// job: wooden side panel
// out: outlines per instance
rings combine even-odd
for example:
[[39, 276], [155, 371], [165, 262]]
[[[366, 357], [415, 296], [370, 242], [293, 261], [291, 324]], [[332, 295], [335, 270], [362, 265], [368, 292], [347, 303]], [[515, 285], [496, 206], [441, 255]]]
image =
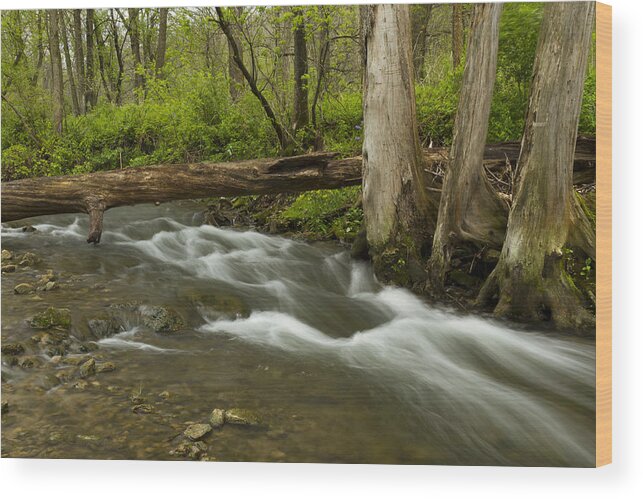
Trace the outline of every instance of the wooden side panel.
[[596, 467], [611, 463], [612, 459], [612, 277], [612, 229], [611, 225], [612, 209], [612, 186], [611, 182], [612, 168], [612, 8], [608, 5], [597, 3], [596, 28], [596, 46], [597, 62], [596, 95], [597, 141], [596, 145], [597, 165], [597, 273], [596, 371]]

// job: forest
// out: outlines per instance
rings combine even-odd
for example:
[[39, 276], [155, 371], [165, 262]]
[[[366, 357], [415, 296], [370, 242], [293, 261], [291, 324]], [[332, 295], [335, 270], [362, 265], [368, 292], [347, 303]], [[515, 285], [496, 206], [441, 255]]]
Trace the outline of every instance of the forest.
[[[593, 462], [596, 287], [596, 47], [594, 2], [517, 3], [10, 10], [2, 11], [2, 252], [3, 456], [150, 459], [195, 459], [456, 464], [589, 465]], [[62, 410], [72, 400], [86, 412]], [[38, 413], [24, 412], [38, 400]]]

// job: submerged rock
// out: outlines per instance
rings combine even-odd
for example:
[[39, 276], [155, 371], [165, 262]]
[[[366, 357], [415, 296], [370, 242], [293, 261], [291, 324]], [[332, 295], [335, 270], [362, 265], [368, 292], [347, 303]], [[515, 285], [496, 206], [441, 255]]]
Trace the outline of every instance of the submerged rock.
[[96, 373], [100, 373], [111, 372], [115, 370], [115, 366], [114, 363], [110, 362], [105, 362], [96, 365]]
[[1, 350], [2, 354], [14, 356], [22, 354], [25, 350], [24, 346], [20, 343], [7, 343], [2, 345]]
[[40, 260], [34, 253], [28, 252], [22, 256], [22, 257], [19, 263], [20, 267], [29, 267], [34, 265], [40, 261]]
[[214, 310], [222, 315], [232, 318], [239, 317], [247, 317], [250, 313], [249, 307], [240, 299], [232, 295], [218, 294], [197, 294], [199, 293], [189, 296], [189, 300], [192, 306], [203, 307]]
[[132, 412], [136, 413], [137, 414], [148, 414], [153, 412], [153, 406], [149, 404], [138, 404], [132, 407]]
[[198, 424], [193, 424], [187, 427], [183, 433], [186, 437], [193, 441], [196, 441], [201, 439], [211, 431], [212, 427], [208, 424], [196, 423]]
[[14, 273], [16, 270], [16, 265], [12, 264], [2, 265], [1, 272], [4, 273]]
[[5, 261], [10, 260], [14, 257], [13, 256], [12, 252], [6, 249], [3, 249], [1, 252], [1, 261]]
[[230, 424], [255, 426], [261, 423], [260, 419], [256, 413], [247, 409], [233, 408], [225, 411], [225, 422]]
[[17, 363], [18, 366], [25, 369], [38, 368], [42, 366], [44, 362], [40, 357], [29, 355], [31, 356], [26, 356], [18, 358]]
[[22, 227], [22, 231], [25, 232], [29, 233], [36, 232], [37, 230], [36, 228], [31, 225], [26, 225]]
[[95, 319], [88, 320], [88, 327], [92, 335], [97, 338], [106, 338], [118, 334], [124, 330], [124, 326], [121, 320], [113, 316], [106, 315]]
[[158, 394], [158, 397], [164, 400], [166, 400], [170, 398], [171, 396], [170, 392], [166, 390], [167, 391], [163, 391]]
[[184, 322], [181, 316], [173, 309], [169, 307], [154, 306], [152, 307], [142, 307], [141, 312], [144, 325], [150, 329], [157, 333], [175, 333], [184, 327]]
[[179, 457], [183, 457], [195, 460], [200, 459], [206, 455], [207, 449], [207, 445], [203, 442], [197, 441], [195, 442], [182, 442], [174, 449], [169, 452], [170, 455]]
[[57, 328], [65, 330], [70, 330], [71, 326], [71, 314], [70, 309], [50, 307], [45, 311], [40, 313], [33, 317], [30, 322], [30, 327], [37, 329], [48, 329]]
[[96, 373], [96, 363], [94, 358], [91, 358], [81, 365], [79, 370], [79, 374], [81, 378], [86, 378], [92, 376]]
[[24, 295], [33, 293], [35, 290], [34, 286], [30, 284], [26, 283], [19, 283], [19, 284], [15, 286], [14, 291], [15, 294], [20, 295]]
[[225, 411], [222, 409], [214, 408], [210, 416], [209, 421], [212, 428], [219, 428], [224, 425], [225, 421]]
[[8, 413], [9, 411], [9, 403], [6, 401], [2, 401], [1, 404], [1, 414], [3, 415]]
[[57, 283], [53, 281], [50, 281], [45, 284], [43, 289], [47, 292], [52, 291], [58, 288], [58, 284]]

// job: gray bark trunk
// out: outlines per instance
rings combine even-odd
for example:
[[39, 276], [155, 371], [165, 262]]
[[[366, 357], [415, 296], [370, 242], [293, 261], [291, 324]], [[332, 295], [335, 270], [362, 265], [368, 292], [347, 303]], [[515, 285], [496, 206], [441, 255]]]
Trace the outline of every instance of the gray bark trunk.
[[423, 271], [417, 272], [422, 253], [433, 231], [435, 205], [431, 201], [425, 188], [424, 172], [417, 127], [409, 11], [407, 5], [378, 5], [361, 7], [362, 28], [365, 44], [364, 96], [363, 101], [364, 124], [363, 161], [363, 206], [367, 239], [376, 272], [381, 280], [412, 286], [425, 277]]
[[165, 63], [167, 40], [167, 30], [168, 8], [161, 8], [159, 13], [160, 17], [159, 24], [155, 64], [156, 76], [160, 78], [162, 75], [163, 68]]
[[294, 32], [294, 118], [294, 128], [296, 132], [308, 126], [309, 122], [308, 97], [308, 60], [306, 40], [306, 33], [305, 20], [302, 9], [298, 8], [294, 8], [296, 26]]
[[453, 143], [440, 201], [439, 211], [429, 264], [429, 291], [435, 294], [441, 293], [451, 257], [451, 253], [456, 243], [464, 241], [496, 248], [502, 247], [507, 219], [507, 205], [495, 193], [486, 176], [483, 163], [496, 71], [499, 34], [499, 23], [503, 4], [489, 4], [474, 4], [471, 37], [467, 53], [459, 102], [455, 121]]
[[518, 188], [509, 216], [507, 232], [499, 262], [480, 292], [479, 303], [483, 305], [495, 302], [495, 314], [522, 320], [548, 319], [561, 328], [578, 330], [591, 326], [593, 319], [583, 306], [581, 294], [563, 268], [563, 250], [571, 234], [570, 228], [579, 214], [572, 188], [574, 151], [583, 92], [584, 79], [596, 5], [592, 2], [546, 3], [536, 55], [529, 104], [518, 167]]

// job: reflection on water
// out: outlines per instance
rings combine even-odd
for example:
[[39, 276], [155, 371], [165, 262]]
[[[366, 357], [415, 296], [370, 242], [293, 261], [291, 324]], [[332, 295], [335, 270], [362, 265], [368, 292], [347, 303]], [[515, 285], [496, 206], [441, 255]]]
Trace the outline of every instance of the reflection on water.
[[[34, 219], [35, 234], [3, 227], [3, 245], [16, 252], [34, 251], [45, 260], [40, 266], [62, 273], [71, 285], [36, 299], [12, 295], [12, 288], [26, 276], [9, 273], [2, 278], [2, 341], [23, 341], [34, 333], [24, 321], [48, 305], [71, 308], [74, 332], [82, 337], [88, 320], [105, 311], [109, 305], [135, 302], [140, 306], [171, 305], [182, 317], [187, 327], [178, 335], [159, 335], [147, 329], [136, 313], [128, 315], [128, 329], [99, 341], [95, 357], [115, 363], [115, 371], [99, 375], [82, 391], [64, 384], [51, 388], [41, 381], [48, 369], [23, 369], [3, 364], [3, 399], [10, 399], [12, 410], [3, 419], [3, 453], [19, 456], [168, 459], [173, 439], [191, 421], [205, 421], [213, 407], [246, 407], [260, 414], [265, 424], [255, 429], [228, 426], [208, 437], [209, 454], [220, 460], [252, 460], [459, 464], [562, 465], [591, 466], [594, 461], [594, 344], [588, 341], [513, 329], [505, 324], [434, 308], [405, 290], [379, 286], [367, 264], [352, 262], [347, 253], [334, 245], [312, 245], [249, 231], [226, 230], [200, 224], [196, 203], [175, 203], [159, 207], [141, 206], [111, 210], [106, 214], [105, 231], [99, 247], [85, 245], [86, 219], [70, 215]], [[133, 414], [128, 397], [136, 391], [155, 407], [152, 415]]]

